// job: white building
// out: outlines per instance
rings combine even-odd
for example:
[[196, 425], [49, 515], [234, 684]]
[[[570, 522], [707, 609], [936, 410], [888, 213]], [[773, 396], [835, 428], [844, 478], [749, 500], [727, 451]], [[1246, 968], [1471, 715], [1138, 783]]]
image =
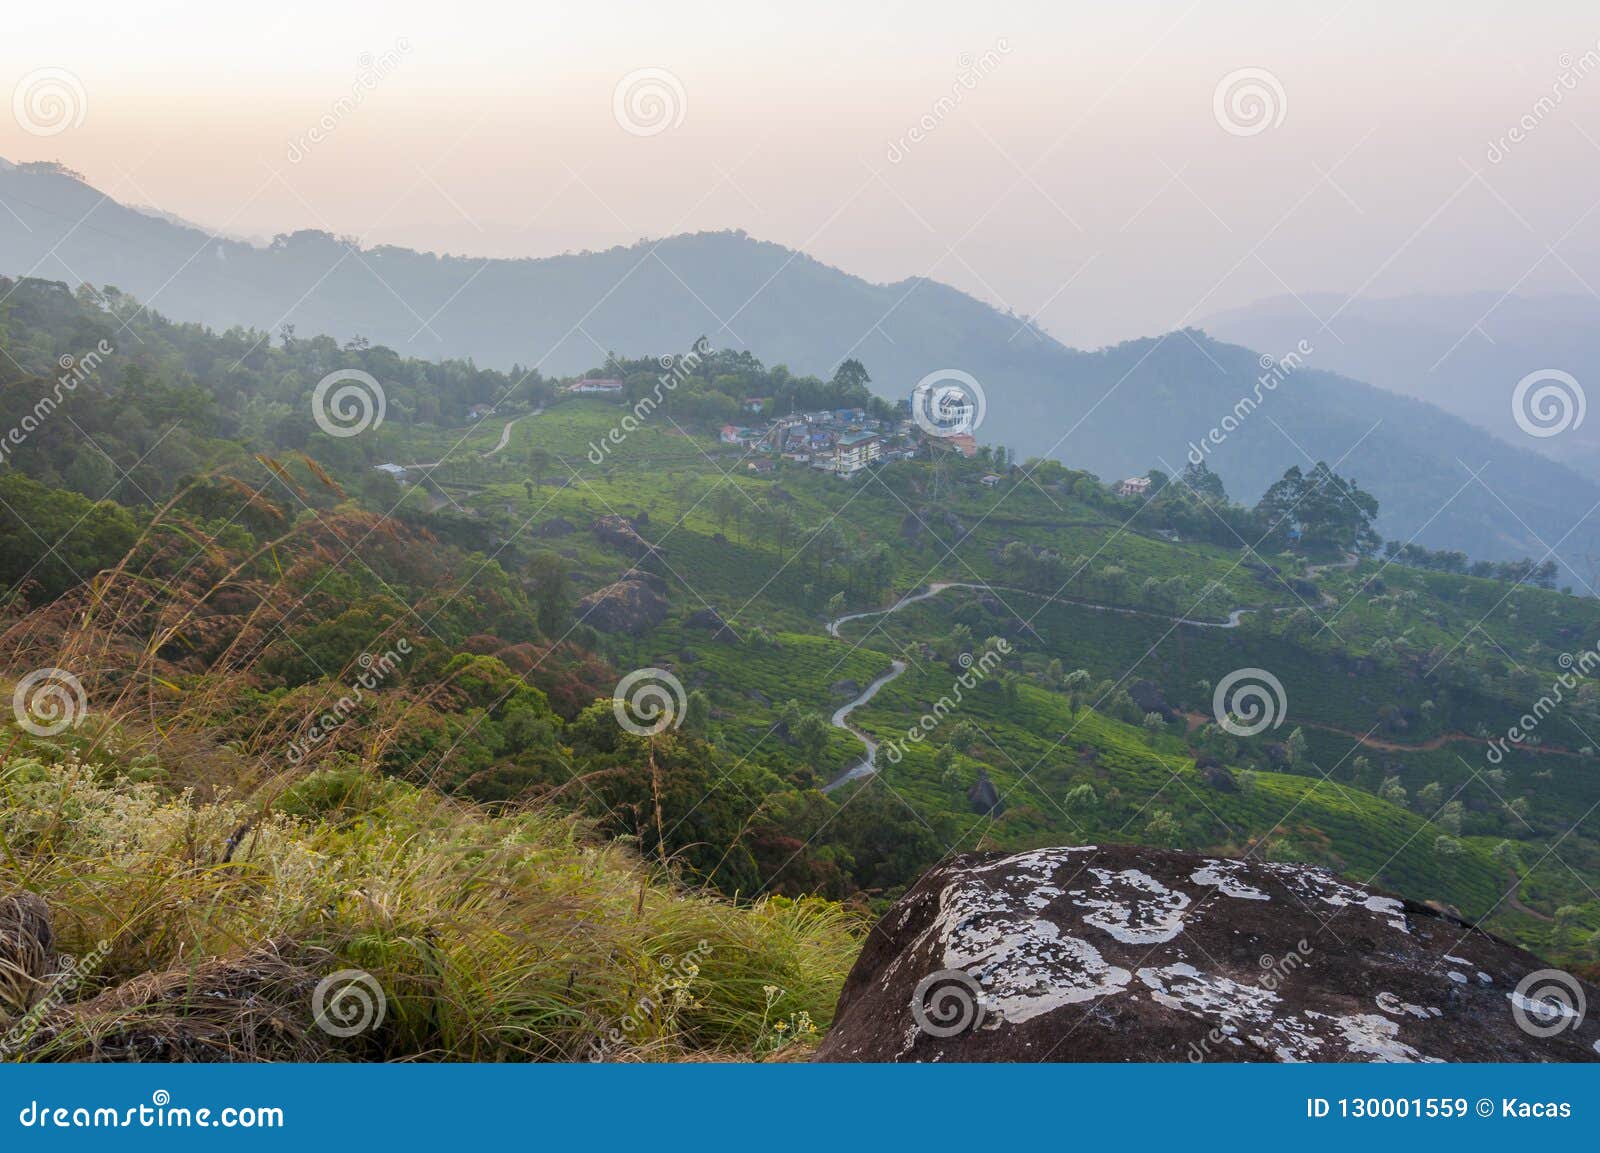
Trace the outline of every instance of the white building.
[[840, 436], [829, 451], [815, 453], [812, 461], [813, 467], [833, 472], [840, 476], [853, 475], [882, 457], [882, 439], [875, 433], [854, 433]]

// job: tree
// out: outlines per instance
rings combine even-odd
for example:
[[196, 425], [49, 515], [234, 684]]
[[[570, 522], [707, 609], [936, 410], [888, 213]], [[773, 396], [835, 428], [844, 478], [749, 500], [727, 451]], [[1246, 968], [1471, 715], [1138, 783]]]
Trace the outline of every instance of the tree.
[[1100, 575], [1101, 582], [1105, 588], [1108, 599], [1114, 604], [1119, 603], [1129, 580], [1127, 571], [1118, 566], [1108, 565], [1102, 571]]
[[1221, 478], [1211, 471], [1203, 459], [1200, 463], [1189, 463], [1182, 473], [1182, 481], [1203, 502], [1208, 504], [1223, 505], [1227, 504], [1227, 496]]
[[864, 391], [871, 379], [865, 367], [857, 358], [847, 358], [836, 369], [832, 382], [839, 390], [851, 392]]
[[1380, 798], [1398, 806], [1404, 807], [1407, 802], [1407, 792], [1398, 777], [1391, 776], [1385, 779], [1380, 788], [1378, 794]]
[[536, 552], [528, 563], [527, 574], [533, 585], [533, 597], [536, 608], [536, 621], [542, 634], [552, 639], [556, 636], [571, 607], [566, 565], [561, 556], [547, 551]]
[[533, 446], [528, 450], [526, 457], [529, 469], [532, 474], [532, 479], [535, 487], [542, 489], [544, 474], [550, 465], [551, 457], [549, 451], [541, 447]]
[[1064, 807], [1069, 810], [1081, 810], [1095, 807], [1098, 803], [1098, 797], [1092, 785], [1087, 782], [1073, 787], [1065, 796], [1063, 802]]
[[1372, 525], [1380, 511], [1376, 498], [1360, 489], [1354, 480], [1338, 476], [1326, 463], [1319, 461], [1308, 474], [1295, 465], [1268, 489], [1256, 506], [1255, 513], [1264, 525], [1264, 537], [1280, 549], [1298, 538], [1301, 544], [1336, 548], [1365, 555], [1377, 549], [1380, 539]]
[[735, 518], [738, 513], [741, 498], [735, 489], [726, 485], [719, 485], [710, 497], [710, 510], [720, 529], [725, 531], [729, 521]]
[[829, 725], [821, 716], [815, 713], [807, 713], [800, 718], [792, 731], [801, 755], [810, 763], [815, 764], [821, 757], [827, 745]]
[[1157, 810], [1144, 828], [1144, 838], [1152, 844], [1177, 845], [1182, 831], [1170, 811]]
[[703, 737], [708, 733], [711, 716], [711, 708], [709, 698], [703, 690], [695, 689], [689, 693], [686, 699], [681, 729], [690, 736]]

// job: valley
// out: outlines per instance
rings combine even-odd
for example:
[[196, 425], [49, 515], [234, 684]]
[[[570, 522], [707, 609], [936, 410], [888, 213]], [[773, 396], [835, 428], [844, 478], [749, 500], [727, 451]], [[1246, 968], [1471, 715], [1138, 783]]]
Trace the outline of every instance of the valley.
[[[19, 428], [57, 359], [123, 324], [136, 338], [18, 448], [0, 486], [8, 593], [0, 650], [14, 687], [33, 670], [67, 671], [83, 691], [84, 709], [62, 730], [9, 729], [5, 779], [13, 797], [70, 797], [74, 773], [87, 773], [102, 811], [137, 804], [149, 853], [184, 808], [282, 870], [281, 844], [332, 845], [369, 826], [403, 838], [411, 807], [440, 805], [427, 836], [520, 838], [503, 821], [553, 822], [498, 892], [543, 891], [606, 845], [611, 890], [564, 889], [574, 933], [628, 899], [666, 920], [710, 909], [724, 934], [771, 933], [769, 993], [674, 1011], [669, 1045], [781, 1049], [774, 1014], [823, 1030], [861, 933], [927, 870], [962, 853], [1068, 844], [1150, 845], [1324, 868], [1352, 883], [1398, 890], [1576, 967], [1590, 964], [1600, 923], [1600, 842], [1584, 819], [1600, 802], [1600, 697], [1587, 674], [1546, 704], [1552, 682], [1600, 638], [1600, 602], [1560, 590], [1533, 564], [1478, 576], [1427, 569], [1378, 547], [1375, 498], [1333, 469], [1291, 470], [1257, 506], [1235, 503], [1209, 469], [1153, 470], [1134, 496], [1058, 460], [1019, 460], [997, 446], [954, 452], [932, 435], [845, 477], [724, 439], [720, 431], [749, 397], [904, 423], [854, 372], [826, 381], [770, 369], [746, 352], [700, 350], [596, 366], [590, 378], [623, 381], [611, 396], [586, 395], [570, 381], [406, 360], [388, 349], [210, 331], [40, 281], [9, 286], [4, 319], [12, 356], [38, 374], [12, 373], [0, 395]], [[512, 978], [465, 927], [474, 920], [446, 888], [409, 898], [426, 910], [412, 928], [341, 900], [330, 923], [284, 923], [299, 948], [327, 950], [414, 991], [436, 946], [484, 972], [485, 988]], [[8, 838], [68, 939], [91, 940], [134, 911], [100, 882], [91, 822], [75, 863], [48, 850], [55, 800], [10, 809]], [[331, 371], [367, 373], [386, 393], [387, 415], [350, 436], [303, 416], [312, 387]], [[564, 1022], [509, 1050], [480, 1035], [475, 1052], [572, 1057], [599, 1026], [572, 990], [544, 989], [528, 1009]], [[114, 961], [124, 980], [174, 959], [168, 949], [258, 944], [243, 921], [172, 930]], [[77, 463], [76, 438], [89, 434], [111, 460], [110, 495]], [[520, 931], [505, 943], [510, 965], [566, 963]], [[1537, 732], [1491, 759], [1492, 739], [1532, 720]], [[678, 382], [643, 417], [634, 411], [667, 372]], [[207, 860], [224, 838], [211, 832], [185, 853]]]

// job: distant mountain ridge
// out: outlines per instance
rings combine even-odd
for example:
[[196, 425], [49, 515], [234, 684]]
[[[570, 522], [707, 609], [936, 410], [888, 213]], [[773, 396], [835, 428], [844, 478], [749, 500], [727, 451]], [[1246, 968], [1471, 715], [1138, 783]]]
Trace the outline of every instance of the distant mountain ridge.
[[1600, 480], [1600, 418], [1547, 437], [1533, 437], [1515, 422], [1512, 400], [1517, 383], [1530, 373], [1551, 369], [1569, 373], [1592, 392], [1600, 383], [1600, 299], [1578, 295], [1522, 296], [1494, 291], [1368, 299], [1323, 293], [1271, 298], [1209, 317], [1201, 326], [1214, 337], [1273, 350], [1320, 326], [1311, 313], [1330, 319], [1334, 335], [1318, 341], [1318, 365], [1427, 402], [1485, 429], [1514, 446], [1537, 451]]
[[[875, 285], [790, 249], [733, 232], [686, 235], [598, 252], [513, 260], [441, 256], [391, 246], [363, 250], [325, 233], [295, 232], [264, 248], [222, 238], [121, 205], [65, 171], [27, 164], [0, 170], [0, 273], [115, 286], [168, 315], [205, 324], [364, 337], [413, 356], [472, 358], [481, 364], [569, 375], [601, 363], [607, 352], [641, 355], [684, 350], [703, 333], [717, 346], [747, 348], [767, 362], [826, 377], [847, 356], [865, 362], [881, 395], [899, 399], [929, 372], [956, 367], [979, 379], [988, 401], [978, 439], [1010, 445], [1020, 456], [1051, 455], [1105, 477], [1182, 468], [1187, 456], [1203, 455], [1236, 497], [1252, 500], [1288, 467], [1325, 459], [1380, 498], [1384, 535], [1465, 550], [1477, 558], [1543, 557], [1548, 543], [1578, 571], [1586, 554], [1600, 555], [1600, 526], [1572, 521], [1600, 500], [1600, 485], [1526, 449], [1517, 448], [1435, 407], [1321, 370], [1335, 361], [1324, 347], [1268, 389], [1258, 354], [1190, 329], [1091, 352], [1069, 349], [1026, 322], [927, 278]], [[1294, 346], [1262, 342], [1274, 354]]]

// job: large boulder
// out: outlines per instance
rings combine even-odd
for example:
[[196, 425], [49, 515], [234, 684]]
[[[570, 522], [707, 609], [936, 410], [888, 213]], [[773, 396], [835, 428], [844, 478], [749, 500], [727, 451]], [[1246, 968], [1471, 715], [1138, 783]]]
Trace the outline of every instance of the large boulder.
[[958, 856], [933, 870], [889, 910], [870, 936], [846, 983], [833, 1025], [816, 1057], [826, 1061], [1600, 1061], [1600, 1012], [1583, 1017], [1583, 1003], [1600, 1004], [1600, 989], [1550, 968], [1525, 951], [1435, 909], [1338, 880], [1324, 869], [1296, 864], [1237, 860], [1128, 845]]
[[578, 620], [604, 633], [621, 633], [637, 636], [659, 625], [667, 615], [668, 603], [657, 587], [658, 578], [651, 580], [639, 574], [600, 588], [579, 601], [577, 608]]
[[1000, 815], [1004, 808], [1002, 799], [996, 787], [988, 775], [986, 770], [979, 767], [977, 781], [967, 790], [967, 799], [973, 811], [981, 815]]
[[617, 548], [627, 554], [636, 558], [665, 551], [645, 540], [639, 532], [634, 521], [618, 515], [604, 515], [593, 521], [592, 530], [600, 542]]

